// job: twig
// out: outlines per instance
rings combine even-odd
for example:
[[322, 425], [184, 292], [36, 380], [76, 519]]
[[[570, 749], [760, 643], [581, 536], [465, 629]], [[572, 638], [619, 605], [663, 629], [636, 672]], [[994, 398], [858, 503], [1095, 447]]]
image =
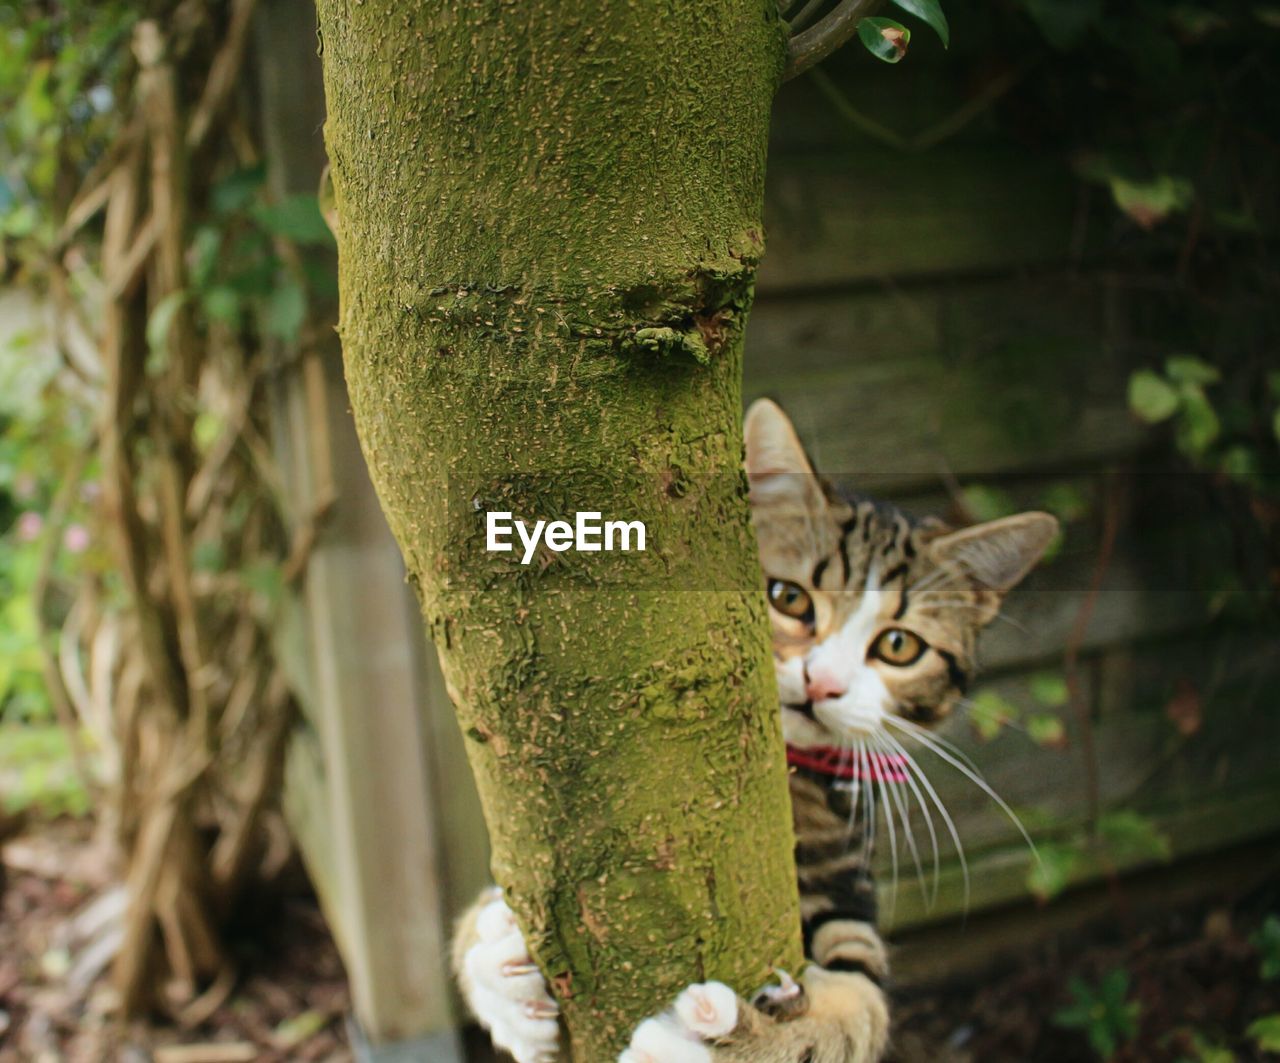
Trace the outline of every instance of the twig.
[[58, 723], [66, 734], [75, 771], [86, 791], [92, 788], [92, 777], [81, 741], [77, 719], [51, 647], [52, 635], [45, 620], [45, 607], [53, 566], [57, 558], [59, 542], [87, 460], [87, 452], [80, 452], [76, 457], [58, 490], [50, 510], [37, 563], [37, 570], [32, 590], [38, 646], [45, 683]]
[[840, 0], [839, 4], [826, 16], [815, 25], [791, 38], [788, 48], [787, 60], [783, 75], [783, 81], [789, 80], [820, 62], [848, 41], [857, 31], [858, 23], [878, 8], [880, 0]]
[[248, 32], [257, 0], [233, 0], [231, 15], [224, 43], [212, 62], [207, 80], [199, 102], [193, 112], [186, 136], [187, 147], [193, 153], [198, 152], [205, 143], [215, 120], [224, 108], [236, 85], [245, 54]]
[[982, 90], [940, 121], [911, 136], [904, 136], [860, 112], [829, 76], [821, 69], [811, 70], [810, 77], [817, 88], [824, 94], [840, 116], [863, 133], [898, 150], [910, 152], [926, 151], [960, 132], [993, 105], [1027, 75], [1031, 69], [1031, 64], [1024, 64], [1006, 72], [986, 85]]

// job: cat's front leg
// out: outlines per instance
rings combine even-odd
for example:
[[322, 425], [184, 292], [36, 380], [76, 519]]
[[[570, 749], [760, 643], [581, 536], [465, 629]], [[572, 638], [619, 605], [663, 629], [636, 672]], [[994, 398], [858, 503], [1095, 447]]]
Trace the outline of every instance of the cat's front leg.
[[516, 920], [497, 887], [484, 892], [459, 921], [453, 944], [453, 957], [456, 974], [468, 1006], [482, 1026], [488, 1030], [495, 1045], [508, 1051], [518, 1063], [553, 1063], [559, 1056], [558, 1006], [550, 995], [542, 974], [532, 960]]
[[769, 1010], [789, 1014], [804, 1011], [798, 1018], [778, 1020], [742, 1000], [727, 986], [715, 982], [689, 986], [668, 1012], [640, 1023], [618, 1063], [874, 1063], [882, 1058], [888, 1039], [889, 1019], [887, 1003], [879, 985], [865, 973], [827, 970], [812, 964], [802, 976], [803, 1008], [790, 1000], [768, 1002]]

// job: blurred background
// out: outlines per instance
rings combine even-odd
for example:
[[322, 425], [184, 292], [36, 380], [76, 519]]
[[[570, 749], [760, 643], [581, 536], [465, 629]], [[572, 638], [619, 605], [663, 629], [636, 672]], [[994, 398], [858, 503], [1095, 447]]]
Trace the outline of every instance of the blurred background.
[[[948, 0], [950, 50], [916, 22], [906, 60], [892, 67], [853, 44], [779, 94], [765, 207], [769, 247], [748, 336], [747, 393], [781, 399], [824, 472], [847, 485], [962, 522], [1044, 507], [1063, 519], [1063, 538], [983, 641], [985, 672], [941, 754], [919, 753], [965, 847], [962, 861], [935, 807], [939, 885], [923, 816], [905, 807], [924, 866], [919, 876], [900, 830], [897, 876], [883, 851], [882, 900], [895, 943], [898, 1060], [1256, 1060], [1280, 1050], [1280, 656], [1280, 305], [1276, 262], [1280, 128], [1280, 6], [1092, 0]], [[463, 1022], [446, 968], [449, 923], [488, 880], [484, 832], [456, 726], [354, 439], [334, 333], [337, 264], [319, 204], [323, 111], [314, 11], [305, 0], [191, 0], [139, 3], [52, 1], [0, 6], [0, 913], [0, 1060], [478, 1060], [490, 1058]], [[1035, 857], [1011, 818], [964, 772], [970, 761], [1035, 838]]]

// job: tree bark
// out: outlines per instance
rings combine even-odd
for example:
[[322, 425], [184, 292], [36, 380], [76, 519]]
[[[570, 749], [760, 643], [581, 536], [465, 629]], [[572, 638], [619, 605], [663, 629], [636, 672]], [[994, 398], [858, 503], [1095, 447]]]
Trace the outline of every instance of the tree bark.
[[[785, 33], [772, 0], [604, 0], [600, 3], [319, 0], [319, 12], [340, 262], [341, 330], [353, 410], [375, 484], [417, 590], [466, 736], [493, 840], [493, 867], [564, 1010], [575, 1059], [599, 1063], [624, 1045], [632, 1026], [693, 980], [722, 979], [745, 993], [801, 958], [789, 807], [763, 599], [741, 465], [741, 341], [762, 243], [760, 218], [769, 109], [784, 63]], [[645, 554], [541, 554], [532, 565], [485, 549], [484, 510], [555, 520], [583, 509], [648, 524]]]

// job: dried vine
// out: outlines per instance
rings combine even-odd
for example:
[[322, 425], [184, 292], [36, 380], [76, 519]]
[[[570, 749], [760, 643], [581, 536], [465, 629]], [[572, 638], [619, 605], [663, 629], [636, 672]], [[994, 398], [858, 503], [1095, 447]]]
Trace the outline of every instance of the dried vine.
[[294, 703], [270, 644], [277, 595], [252, 573], [277, 573], [281, 582], [299, 579], [332, 495], [328, 489], [299, 529], [289, 532], [266, 438], [264, 381], [275, 371], [261, 325], [250, 313], [228, 320], [202, 308], [192, 276], [193, 238], [220, 177], [258, 163], [242, 107], [241, 76], [255, 0], [186, 0], [132, 28], [128, 102], [116, 139], [85, 175], [66, 207], [52, 252], [40, 265], [65, 330], [90, 334], [98, 359], [64, 358], [84, 402], [97, 411], [90, 463], [102, 478], [96, 514], [116, 571], [89, 574], [79, 586], [45, 670], [61, 718], [93, 737], [104, 792], [101, 808], [117, 843], [127, 895], [114, 974], [125, 1014], [161, 1011], [188, 1025], [202, 1020], [229, 993], [235, 975], [220, 932], [251, 879], [270, 876], [282, 864], [277, 796], [283, 751], [294, 717]]

